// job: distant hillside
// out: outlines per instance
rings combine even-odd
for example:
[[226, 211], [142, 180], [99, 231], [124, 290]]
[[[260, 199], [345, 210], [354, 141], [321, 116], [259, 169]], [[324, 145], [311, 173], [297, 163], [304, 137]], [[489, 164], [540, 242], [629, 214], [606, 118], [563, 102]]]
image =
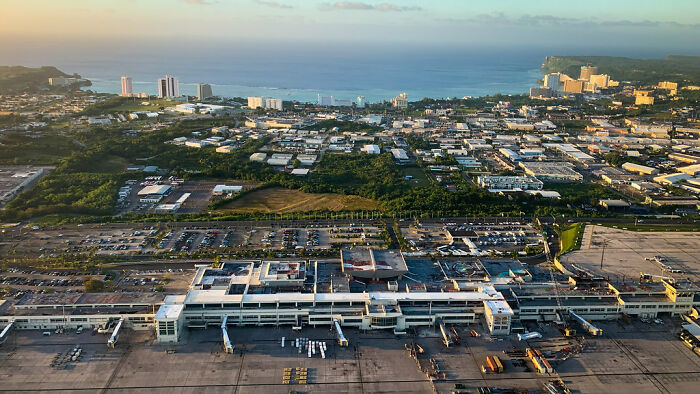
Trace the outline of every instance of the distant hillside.
[[41, 88], [48, 87], [48, 78], [61, 77], [73, 77], [63, 72], [52, 66], [45, 66], [38, 68], [32, 68], [20, 66], [0, 66], [0, 93], [16, 93], [37, 91]]
[[660, 81], [672, 81], [684, 84], [700, 84], [700, 56], [669, 56], [664, 59], [636, 59], [620, 57], [596, 56], [548, 56], [542, 66], [542, 70], [546, 73], [561, 72], [578, 79], [581, 65], [587, 65], [598, 66], [600, 73], [609, 74], [612, 79], [620, 81], [637, 81], [643, 83], [654, 83]]

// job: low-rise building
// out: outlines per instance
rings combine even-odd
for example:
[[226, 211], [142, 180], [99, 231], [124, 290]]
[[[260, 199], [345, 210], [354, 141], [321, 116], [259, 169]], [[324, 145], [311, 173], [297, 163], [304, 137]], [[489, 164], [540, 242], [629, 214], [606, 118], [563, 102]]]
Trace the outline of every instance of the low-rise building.
[[575, 170], [571, 164], [564, 162], [520, 162], [519, 165], [525, 172], [525, 173], [542, 181], [551, 182], [579, 182], [583, 180], [583, 176]]
[[478, 185], [490, 191], [512, 191], [535, 190], [543, 190], [543, 182], [537, 179], [525, 176], [478, 176], [477, 181]]
[[621, 167], [625, 170], [630, 171], [628, 172], [638, 173], [642, 175], [651, 175], [658, 174], [659, 170], [654, 168], [629, 162], [625, 162]]

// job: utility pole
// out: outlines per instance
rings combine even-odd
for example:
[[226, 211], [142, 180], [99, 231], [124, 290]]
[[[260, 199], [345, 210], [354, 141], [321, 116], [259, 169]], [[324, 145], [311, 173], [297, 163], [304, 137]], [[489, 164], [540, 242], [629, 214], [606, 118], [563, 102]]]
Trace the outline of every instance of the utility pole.
[[603, 241], [603, 245], [601, 257], [600, 266], [601, 271], [601, 275], [603, 275], [602, 269], [603, 271], [603, 265], [605, 250], [607, 242], [607, 241], [605, 238]]

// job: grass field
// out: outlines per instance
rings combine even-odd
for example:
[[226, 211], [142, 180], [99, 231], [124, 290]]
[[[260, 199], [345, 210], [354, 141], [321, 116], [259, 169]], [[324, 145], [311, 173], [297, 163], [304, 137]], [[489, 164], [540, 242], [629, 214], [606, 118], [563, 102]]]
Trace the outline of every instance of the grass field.
[[406, 166], [401, 168], [401, 174], [403, 177], [408, 176], [414, 177], [409, 182], [413, 185], [420, 186], [418, 187], [428, 186], [430, 183], [430, 181], [422, 168], [415, 166]]
[[576, 249], [580, 248], [581, 244], [581, 239], [583, 234], [583, 230], [585, 226], [583, 223], [575, 223], [564, 230], [560, 233], [561, 247], [560, 255]]
[[277, 187], [273, 187], [252, 192], [224, 206], [221, 210], [230, 210], [242, 213], [284, 213], [323, 210], [339, 211], [346, 210], [379, 210], [379, 202], [357, 196], [335, 194], [331, 193], [313, 194]]

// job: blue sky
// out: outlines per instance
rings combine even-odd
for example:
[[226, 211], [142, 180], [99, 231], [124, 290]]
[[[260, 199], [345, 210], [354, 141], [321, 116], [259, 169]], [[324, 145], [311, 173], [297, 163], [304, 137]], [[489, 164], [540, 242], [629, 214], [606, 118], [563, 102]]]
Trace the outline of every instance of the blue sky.
[[314, 0], [2, 0], [0, 19], [0, 34], [8, 38], [8, 49], [28, 44], [35, 48], [78, 45], [112, 45], [116, 43], [134, 46], [162, 42], [171, 46], [228, 44], [243, 45], [257, 43], [289, 43], [331, 46], [335, 43], [353, 43], [377, 45], [446, 45], [511, 47], [515, 45], [566, 48], [584, 48], [588, 46], [668, 48], [669, 52], [692, 53], [697, 50], [697, 39], [700, 35], [700, 7], [697, 0], [588, 0], [584, 1], [524, 0], [479, 1], [475, 0], [384, 0], [336, 1]]

